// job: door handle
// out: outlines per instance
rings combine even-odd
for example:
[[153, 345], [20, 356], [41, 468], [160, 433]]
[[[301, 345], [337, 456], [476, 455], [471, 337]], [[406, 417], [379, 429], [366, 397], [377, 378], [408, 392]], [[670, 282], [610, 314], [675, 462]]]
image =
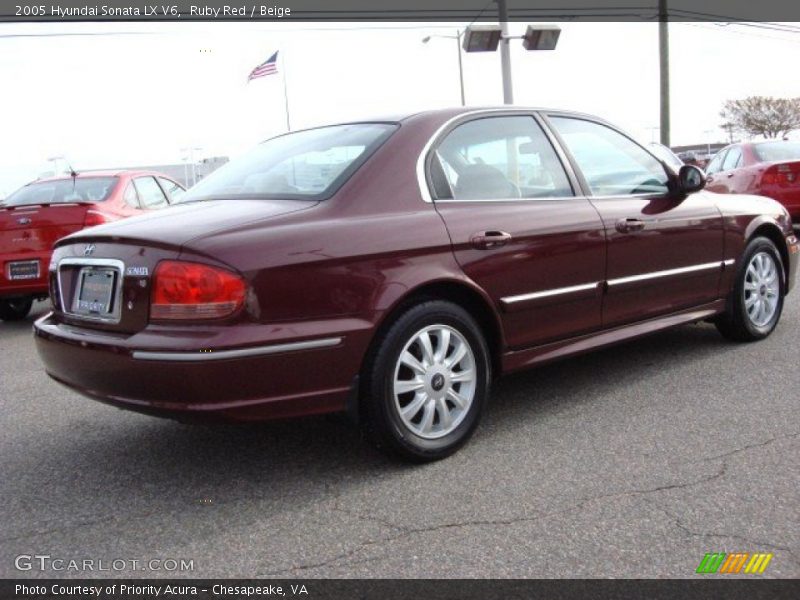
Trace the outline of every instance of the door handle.
[[639, 219], [631, 218], [621, 219], [617, 221], [615, 226], [617, 230], [621, 233], [629, 233], [637, 231], [644, 229], [645, 223]]
[[503, 246], [512, 240], [512, 235], [503, 231], [492, 230], [490, 231], [484, 231], [473, 234], [470, 239], [472, 246], [478, 249], [490, 249]]
[[734, 172], [733, 174], [732, 172], [727, 174], [727, 178], [732, 178], [734, 176]]

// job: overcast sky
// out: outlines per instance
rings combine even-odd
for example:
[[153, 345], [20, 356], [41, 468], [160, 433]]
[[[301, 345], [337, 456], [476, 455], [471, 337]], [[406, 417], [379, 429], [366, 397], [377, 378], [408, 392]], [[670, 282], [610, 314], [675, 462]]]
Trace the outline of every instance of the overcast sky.
[[[176, 24], [77, 23], [73, 24], [0, 24], [0, 198], [49, 169], [49, 156], [66, 155], [77, 169], [145, 165], [181, 162], [181, 147], [202, 146], [201, 156], [236, 155], [264, 138], [286, 130], [282, 78], [286, 75], [293, 128], [346, 119], [457, 105], [460, 101], [455, 40], [438, 38], [424, 45], [421, 37], [434, 33], [454, 34], [459, 25], [425, 24], [204, 23]], [[520, 41], [511, 42], [515, 104], [574, 109], [599, 115], [621, 126], [645, 142], [658, 137], [658, 40], [656, 23], [563, 23], [558, 48], [552, 52], [524, 52]], [[752, 95], [800, 96], [800, 79], [795, 72], [800, 61], [800, 33], [783, 33], [738, 25], [672, 23], [671, 30], [672, 145], [724, 140], [718, 114], [724, 100]], [[502, 104], [499, 53], [463, 54], [468, 105]], [[281, 50], [281, 73], [246, 83], [248, 72], [276, 50]], [[522, 34], [525, 24], [511, 24], [511, 34]]]

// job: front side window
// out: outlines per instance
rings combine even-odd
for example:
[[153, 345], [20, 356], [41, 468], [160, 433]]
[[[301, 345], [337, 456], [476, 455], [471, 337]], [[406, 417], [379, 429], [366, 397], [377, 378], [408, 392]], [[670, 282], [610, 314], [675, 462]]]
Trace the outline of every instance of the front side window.
[[118, 177], [92, 177], [86, 176], [64, 179], [36, 182], [25, 186], [14, 193], [3, 202], [3, 206], [13, 206], [83, 202], [91, 203], [106, 201], [118, 183]]
[[166, 197], [153, 177], [147, 176], [135, 178], [135, 184], [144, 209], [156, 209], [166, 207], [168, 204]]
[[[449, 197], [458, 200], [514, 199], [550, 198], [572, 196], [573, 192], [563, 167], [547, 137], [531, 116], [514, 116], [510, 117], [487, 117], [468, 122], [455, 128], [441, 143], [435, 153], [449, 188]], [[442, 194], [437, 184], [437, 196], [441, 198]]]
[[243, 156], [229, 162], [205, 178], [180, 197], [180, 202], [214, 199], [298, 199], [321, 200], [332, 196], [355, 171], [397, 128], [397, 124], [377, 123], [358, 123], [325, 127], [287, 134], [267, 140]]
[[721, 170], [724, 157], [726, 156], [727, 150], [722, 150], [715, 155], [708, 165], [706, 169], [707, 174], [712, 174], [720, 171]]
[[581, 170], [593, 194], [597, 196], [629, 195], [634, 194], [665, 194], [669, 190], [667, 173], [659, 161], [651, 154], [627, 137], [607, 126], [583, 119], [568, 117], [550, 117], [551, 122], [562, 138]]

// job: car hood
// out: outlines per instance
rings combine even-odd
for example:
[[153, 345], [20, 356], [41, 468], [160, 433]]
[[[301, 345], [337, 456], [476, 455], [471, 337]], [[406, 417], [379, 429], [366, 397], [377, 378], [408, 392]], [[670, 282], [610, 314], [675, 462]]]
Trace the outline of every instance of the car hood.
[[228, 232], [291, 213], [311, 208], [319, 202], [303, 200], [209, 200], [175, 205], [168, 208], [119, 221], [90, 228], [59, 240], [57, 246], [83, 241], [143, 242], [150, 245], [173, 248], [182, 247], [193, 240], [206, 237], [219, 232]]

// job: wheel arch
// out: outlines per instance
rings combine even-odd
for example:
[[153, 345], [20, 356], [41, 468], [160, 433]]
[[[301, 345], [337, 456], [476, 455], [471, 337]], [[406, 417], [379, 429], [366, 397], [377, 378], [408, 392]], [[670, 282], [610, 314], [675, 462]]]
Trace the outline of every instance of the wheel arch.
[[504, 345], [504, 337], [500, 318], [487, 295], [475, 285], [463, 280], [453, 279], [441, 279], [422, 284], [409, 290], [395, 301], [383, 314], [376, 324], [375, 331], [362, 361], [362, 370], [370, 356], [374, 354], [375, 346], [399, 315], [412, 306], [428, 300], [442, 300], [449, 301], [465, 309], [477, 322], [483, 332], [490, 355], [493, 375], [499, 374], [502, 367], [502, 356]]
[[783, 232], [777, 223], [769, 220], [760, 220], [760, 222], [754, 221], [748, 229], [745, 246], [757, 237], [764, 237], [771, 240], [777, 248], [783, 264], [783, 273], [784, 289], [788, 291], [788, 283], [790, 271], [790, 259]]

